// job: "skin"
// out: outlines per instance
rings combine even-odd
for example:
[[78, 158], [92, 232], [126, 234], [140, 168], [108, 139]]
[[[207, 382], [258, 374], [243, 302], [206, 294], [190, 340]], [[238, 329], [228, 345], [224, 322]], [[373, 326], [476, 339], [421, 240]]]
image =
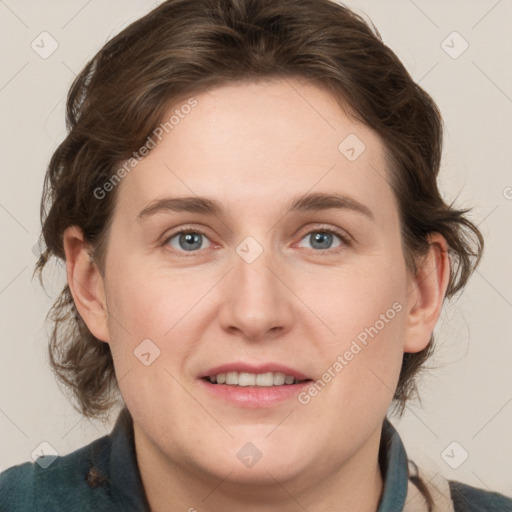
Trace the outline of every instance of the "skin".
[[[90, 262], [80, 229], [71, 226], [64, 236], [69, 284], [78, 310], [93, 334], [110, 345], [121, 392], [134, 421], [136, 453], [144, 486], [152, 510], [264, 511], [376, 511], [383, 481], [377, 461], [382, 424], [397, 384], [403, 352], [417, 352], [426, 347], [439, 316], [449, 277], [446, 241], [438, 234], [432, 233], [430, 251], [420, 262], [416, 276], [407, 271], [402, 249], [396, 199], [388, 183], [383, 144], [375, 132], [346, 114], [329, 94], [318, 87], [291, 79], [268, 82], [228, 84], [197, 96], [198, 104], [120, 184], [103, 274]], [[402, 309], [306, 406], [293, 399], [269, 408], [245, 409], [216, 399], [205, 392], [197, 376], [211, 367], [234, 361], [254, 363], [278, 362], [295, 368], [317, 381], [363, 330], [371, 326], [397, 302]], [[139, 221], [136, 216], [155, 200], [175, 196], [205, 196], [219, 200], [228, 210], [225, 216], [163, 211]], [[348, 208], [286, 213], [291, 199], [312, 192], [338, 193], [349, 196], [370, 209], [374, 219]], [[187, 252], [175, 234], [185, 227], [200, 229], [206, 233], [201, 248]], [[146, 338], [158, 347], [161, 355], [149, 366], [142, 365], [132, 351]], [[349, 134], [355, 134], [367, 147], [352, 163], [337, 148]], [[235, 251], [246, 236], [253, 236], [264, 252], [250, 264]], [[249, 441], [264, 455], [251, 469], [240, 462], [236, 452]], [[329, 227], [349, 236], [346, 243], [334, 236], [327, 248], [320, 248], [311, 236]]]

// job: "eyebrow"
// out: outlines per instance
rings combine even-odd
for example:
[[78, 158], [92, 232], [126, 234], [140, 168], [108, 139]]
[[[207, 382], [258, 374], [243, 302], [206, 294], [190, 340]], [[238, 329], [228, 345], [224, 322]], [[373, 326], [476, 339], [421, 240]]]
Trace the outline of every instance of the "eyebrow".
[[[164, 213], [169, 211], [178, 212], [185, 212], [216, 216], [221, 217], [227, 217], [227, 210], [220, 201], [206, 197], [192, 196], [190, 197], [170, 197], [157, 200], [152, 202], [147, 206], [138, 214], [137, 219], [141, 221], [157, 213]], [[335, 209], [350, 210], [364, 215], [373, 221], [375, 218], [371, 210], [365, 205], [353, 198], [349, 196], [339, 194], [321, 193], [309, 193], [292, 200], [288, 208], [288, 212], [304, 211], [318, 211], [330, 209]]]

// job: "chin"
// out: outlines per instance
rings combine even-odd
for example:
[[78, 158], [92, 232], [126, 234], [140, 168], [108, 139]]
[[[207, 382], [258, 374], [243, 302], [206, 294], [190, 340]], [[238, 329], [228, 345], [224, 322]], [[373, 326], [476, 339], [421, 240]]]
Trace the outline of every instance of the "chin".
[[247, 467], [238, 461], [234, 462], [231, 460], [226, 463], [219, 472], [219, 466], [216, 466], [215, 472], [219, 478], [225, 479], [230, 482], [238, 484], [254, 485], [256, 486], [275, 485], [276, 481], [280, 483], [291, 480], [303, 474], [306, 468], [304, 466], [304, 460], [288, 458], [284, 459], [280, 457], [272, 456], [263, 457], [251, 467]]
[[248, 436], [238, 435], [222, 446], [212, 446], [210, 453], [215, 455], [210, 458], [205, 466], [205, 460], [200, 458], [201, 454], [197, 454], [197, 462], [203, 466], [211, 473], [215, 473], [219, 478], [225, 478], [233, 482], [261, 485], [275, 484], [276, 480], [280, 482], [292, 479], [305, 472], [311, 465], [314, 454], [309, 454], [308, 445], [302, 443], [288, 433], [286, 443], [280, 438], [271, 439], [274, 433], [270, 434], [270, 438], [265, 438], [270, 430], [266, 428], [265, 435], [253, 436], [250, 429], [246, 430]]

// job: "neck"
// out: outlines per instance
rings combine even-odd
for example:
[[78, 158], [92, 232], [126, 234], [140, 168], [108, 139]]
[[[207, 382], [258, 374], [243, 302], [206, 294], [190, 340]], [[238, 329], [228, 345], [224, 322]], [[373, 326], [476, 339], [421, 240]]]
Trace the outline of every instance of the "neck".
[[267, 482], [250, 483], [237, 481], [229, 476], [233, 473], [228, 471], [224, 477], [212, 475], [189, 463], [178, 463], [169, 459], [145, 437], [142, 431], [134, 424], [135, 444], [139, 469], [151, 512], [162, 512], [170, 510], [180, 510], [192, 512], [206, 509], [210, 512], [219, 512], [227, 510], [243, 510], [247, 512], [270, 512], [288, 510], [306, 510], [310, 512], [376, 512], [383, 486], [383, 481], [378, 461], [378, 456], [381, 430], [377, 430], [351, 459], [338, 466], [330, 465], [327, 474], [325, 460], [317, 460], [317, 469], [293, 476], [286, 480], [277, 481], [270, 474]]

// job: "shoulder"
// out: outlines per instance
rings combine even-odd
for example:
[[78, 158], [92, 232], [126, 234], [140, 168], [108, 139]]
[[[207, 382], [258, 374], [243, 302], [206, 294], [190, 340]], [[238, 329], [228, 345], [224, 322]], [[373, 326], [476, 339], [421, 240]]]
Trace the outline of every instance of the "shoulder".
[[409, 460], [408, 472], [409, 476], [409, 484], [407, 496], [409, 501], [415, 500], [415, 504], [419, 503], [416, 496], [421, 495], [422, 507], [418, 508], [411, 508], [411, 510], [428, 510], [427, 501], [436, 506], [434, 510], [456, 512], [512, 512], [512, 499], [496, 492], [489, 491], [478, 488], [456, 481], [447, 479], [439, 473], [431, 469], [427, 470], [416, 465], [413, 461]]
[[43, 510], [49, 512], [61, 510], [64, 504], [67, 510], [92, 510], [93, 505], [98, 512], [106, 509], [101, 504], [104, 499], [102, 495], [102, 489], [90, 485], [90, 475], [89, 471], [96, 459], [100, 458], [109, 451], [110, 445], [109, 436], [105, 436], [67, 455], [59, 457], [48, 466], [40, 459], [36, 462], [31, 463], [27, 462], [10, 468], [0, 474], [0, 510], [7, 510], [14, 512]]
[[496, 492], [492, 492], [477, 488], [455, 481], [449, 481], [451, 495], [455, 512], [512, 512], [512, 499]]

